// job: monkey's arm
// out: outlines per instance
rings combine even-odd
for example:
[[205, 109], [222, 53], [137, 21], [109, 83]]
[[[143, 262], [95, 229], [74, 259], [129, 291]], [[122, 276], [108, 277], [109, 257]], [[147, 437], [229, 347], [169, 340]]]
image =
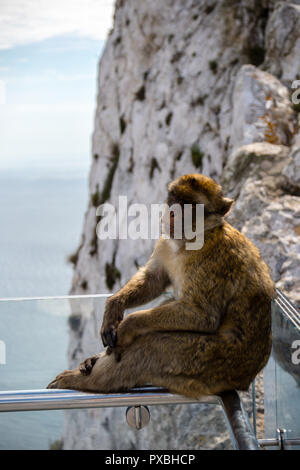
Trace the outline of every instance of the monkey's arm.
[[131, 278], [127, 284], [111, 297], [107, 301], [101, 329], [101, 336], [104, 346], [114, 347], [116, 342], [116, 329], [123, 318], [124, 312], [126, 309], [135, 307], [149, 302], [163, 293], [165, 289], [171, 282], [160, 261], [159, 251], [160, 241], [156, 247], [146, 266], [142, 268]]
[[201, 306], [179, 300], [175, 300], [166, 304], [146, 310], [132, 313], [127, 316], [120, 324], [117, 331], [117, 346], [124, 347], [129, 345], [137, 336], [156, 331], [190, 331], [204, 333], [212, 333], [216, 332], [220, 325], [221, 319], [221, 314], [208, 304], [205, 300], [201, 301]]

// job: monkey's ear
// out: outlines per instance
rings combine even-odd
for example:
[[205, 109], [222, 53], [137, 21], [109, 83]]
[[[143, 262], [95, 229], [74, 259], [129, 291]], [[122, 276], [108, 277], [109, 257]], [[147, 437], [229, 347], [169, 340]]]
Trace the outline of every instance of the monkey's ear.
[[220, 215], [224, 216], [230, 211], [233, 204], [234, 204], [234, 200], [229, 198], [223, 197], [222, 199], [222, 203], [220, 208], [218, 212], [220, 213]]
[[190, 176], [188, 181], [191, 187], [196, 190], [199, 190], [199, 185], [195, 177], [194, 176]]

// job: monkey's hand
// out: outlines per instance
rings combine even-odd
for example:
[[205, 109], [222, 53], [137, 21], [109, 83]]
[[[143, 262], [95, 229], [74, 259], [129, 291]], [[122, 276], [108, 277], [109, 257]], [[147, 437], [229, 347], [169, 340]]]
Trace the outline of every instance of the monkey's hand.
[[125, 319], [121, 321], [118, 327], [114, 337], [116, 341], [114, 347], [108, 346], [106, 350], [106, 355], [114, 354], [116, 361], [119, 362], [125, 349], [132, 343], [137, 335], [135, 329], [134, 323], [135, 323], [134, 315], [130, 313]]
[[123, 319], [124, 309], [121, 304], [112, 298], [107, 301], [100, 333], [103, 344], [105, 347], [108, 346], [113, 349], [116, 344], [117, 338], [117, 330], [118, 326]]

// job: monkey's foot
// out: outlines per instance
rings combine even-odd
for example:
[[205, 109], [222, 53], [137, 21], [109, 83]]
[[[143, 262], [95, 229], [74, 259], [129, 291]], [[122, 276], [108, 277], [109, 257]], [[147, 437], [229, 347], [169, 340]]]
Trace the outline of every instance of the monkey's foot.
[[98, 359], [99, 359], [100, 355], [95, 355], [88, 358], [81, 363], [79, 367], [80, 373], [84, 375], [89, 375]]
[[82, 376], [81, 375], [78, 368], [74, 370], [66, 370], [57, 376], [53, 381], [48, 384], [47, 389], [80, 389], [79, 383], [78, 379]]

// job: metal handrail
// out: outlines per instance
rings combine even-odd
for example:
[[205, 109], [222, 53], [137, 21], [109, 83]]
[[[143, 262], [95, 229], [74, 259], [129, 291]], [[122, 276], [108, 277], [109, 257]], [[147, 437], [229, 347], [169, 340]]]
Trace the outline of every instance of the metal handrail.
[[44, 300], [67, 300], [78, 299], [99, 298], [107, 298], [113, 295], [114, 294], [108, 293], [106, 294], [75, 294], [71, 295], [49, 296], [44, 296], [22, 297], [6, 297], [0, 298], [0, 302], [16, 302]]
[[5, 391], [0, 393], [0, 412], [15, 411], [28, 411], [43, 410], [93, 408], [116, 407], [129, 406], [152, 405], [181, 404], [201, 403], [220, 404], [220, 398], [216, 396], [212, 396], [202, 397], [198, 400], [189, 398], [179, 395], [175, 395], [162, 388], [149, 387], [133, 389], [128, 392], [103, 394], [97, 393], [89, 393], [72, 390], [58, 390], [52, 389], [38, 390]]
[[291, 301], [287, 298], [285, 294], [278, 289], [276, 289], [277, 295], [278, 296], [274, 299], [274, 303], [283, 311], [285, 315], [297, 330], [300, 331], [300, 314], [299, 309], [296, 308]]
[[224, 413], [231, 437], [234, 448], [238, 450], [255, 450], [259, 449], [259, 445], [254, 434], [240, 399], [236, 391], [225, 392], [219, 396], [215, 395], [202, 396], [198, 399], [194, 399], [179, 395], [172, 394], [166, 389], [154, 387], [145, 387], [141, 388], [136, 388], [124, 393], [114, 393], [106, 394], [79, 392], [72, 390], [57, 390], [53, 389], [41, 390], [0, 391], [0, 412], [46, 410], [69, 409], [92, 408], [119, 407], [134, 407], [150, 405], [187, 404], [203, 403], [208, 404], [221, 405]]

